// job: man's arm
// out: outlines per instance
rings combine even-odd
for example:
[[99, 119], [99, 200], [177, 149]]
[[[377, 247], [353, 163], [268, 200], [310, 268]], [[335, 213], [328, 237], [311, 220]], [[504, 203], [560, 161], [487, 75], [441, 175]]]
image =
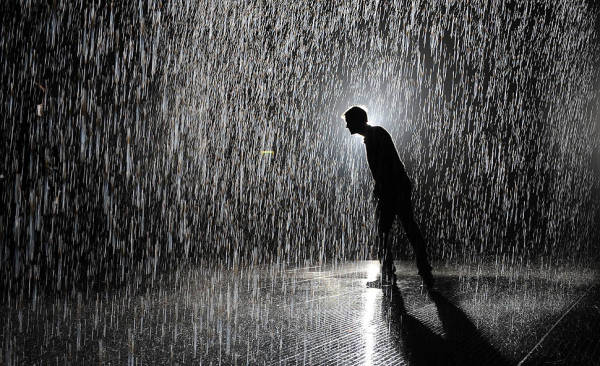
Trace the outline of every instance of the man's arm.
[[375, 182], [374, 192], [377, 197], [381, 197], [383, 192], [383, 186], [385, 183], [385, 171], [386, 167], [385, 156], [383, 153], [383, 149], [385, 142], [385, 135], [381, 134], [373, 135], [370, 143], [370, 147], [367, 152], [367, 160]]

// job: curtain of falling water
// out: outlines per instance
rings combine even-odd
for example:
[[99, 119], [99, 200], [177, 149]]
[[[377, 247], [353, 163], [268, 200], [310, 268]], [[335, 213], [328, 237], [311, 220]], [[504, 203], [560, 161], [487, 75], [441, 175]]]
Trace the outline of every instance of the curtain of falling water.
[[437, 1], [353, 2], [193, 1], [181, 0], [165, 2], [146, 1], [119, 3], [10, 1], [2, 17], [1, 58], [2, 170], [1, 254], [2, 286], [9, 291], [31, 292], [69, 288], [76, 283], [121, 282], [133, 271], [150, 276], [189, 259], [227, 263], [290, 262], [363, 258], [373, 249], [375, 230], [371, 181], [361, 140], [348, 135], [339, 116], [350, 104], [366, 104], [372, 122], [388, 128], [414, 182], [415, 210], [435, 260], [485, 261], [585, 259], [597, 238], [598, 206], [591, 160], [594, 147], [594, 59], [596, 53], [593, 12], [581, 1], [522, 2], [517, 5], [503, 1], [441, 2]]

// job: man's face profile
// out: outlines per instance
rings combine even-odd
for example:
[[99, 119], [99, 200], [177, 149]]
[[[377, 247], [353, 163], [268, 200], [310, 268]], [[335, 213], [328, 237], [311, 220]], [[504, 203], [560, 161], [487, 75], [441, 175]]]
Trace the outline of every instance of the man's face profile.
[[353, 118], [348, 116], [343, 117], [346, 121], [346, 127], [352, 135], [360, 131], [365, 122], [362, 121], [357, 118]]

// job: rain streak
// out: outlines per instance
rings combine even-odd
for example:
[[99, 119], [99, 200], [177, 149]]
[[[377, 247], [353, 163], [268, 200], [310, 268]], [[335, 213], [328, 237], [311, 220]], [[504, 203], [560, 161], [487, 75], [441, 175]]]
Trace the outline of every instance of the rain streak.
[[[260, 298], [256, 268], [267, 268], [275, 278], [282, 266], [328, 264], [375, 258], [377, 228], [372, 197], [373, 185], [362, 140], [349, 135], [340, 116], [350, 105], [365, 105], [371, 123], [388, 129], [414, 185], [413, 204], [433, 262], [518, 268], [547, 268], [563, 264], [588, 265], [597, 255], [600, 217], [597, 40], [596, 10], [584, 1], [343, 1], [249, 1], [213, 0], [60, 1], [23, 0], [4, 3], [0, 24], [0, 154], [0, 269], [2, 348], [0, 363], [77, 362], [77, 351], [90, 346], [95, 359], [134, 362], [139, 335], [158, 338], [171, 359], [178, 359], [178, 335], [185, 333], [196, 360], [215, 346], [225, 363], [250, 363], [235, 317], [242, 289], [250, 290], [247, 302]], [[36, 327], [44, 329], [30, 354], [18, 350], [16, 335]], [[210, 287], [216, 275], [227, 277], [242, 272], [248, 282], [231, 281], [231, 288]], [[270, 314], [262, 299], [251, 312], [257, 323], [268, 324]], [[402, 230], [395, 226], [400, 257], [409, 258], [413, 255]], [[187, 295], [164, 306], [148, 303], [164, 297], [174, 287]], [[120, 351], [113, 347], [107, 333], [128, 341]], [[57, 341], [69, 356], [52, 354]], [[243, 347], [243, 356], [235, 357], [234, 347]]]

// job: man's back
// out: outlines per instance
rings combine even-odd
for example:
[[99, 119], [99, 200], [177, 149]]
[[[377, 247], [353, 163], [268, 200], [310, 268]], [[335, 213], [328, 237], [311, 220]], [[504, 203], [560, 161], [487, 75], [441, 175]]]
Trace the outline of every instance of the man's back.
[[403, 163], [401, 162], [391, 137], [387, 131], [383, 128], [378, 126], [369, 126], [365, 135], [364, 142], [366, 146], [368, 163], [374, 179], [375, 179], [375, 192], [378, 197], [383, 198], [390, 198], [403, 191], [411, 190], [411, 184]]

